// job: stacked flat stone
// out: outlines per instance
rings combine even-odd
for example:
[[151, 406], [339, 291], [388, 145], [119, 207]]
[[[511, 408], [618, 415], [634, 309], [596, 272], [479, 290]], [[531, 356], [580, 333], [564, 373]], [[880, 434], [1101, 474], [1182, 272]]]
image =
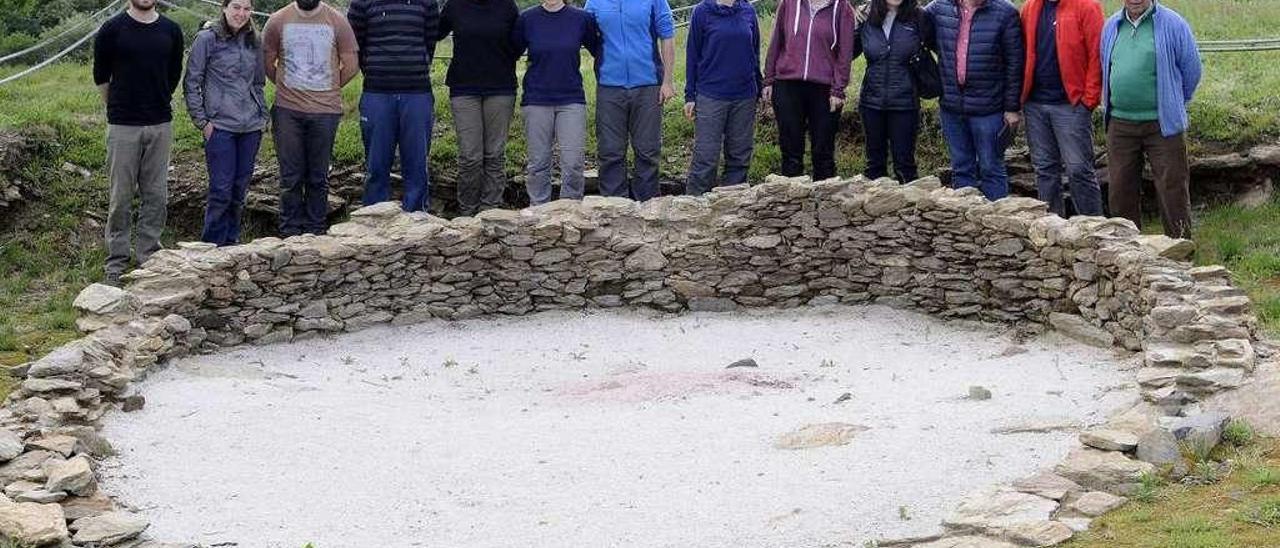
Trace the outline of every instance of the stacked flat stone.
[[[1255, 320], [1248, 301], [1221, 267], [1193, 268], [1183, 261], [1190, 243], [1142, 236], [1129, 221], [1086, 217], [1066, 220], [1048, 213], [1044, 203], [1022, 197], [989, 203], [975, 190], [945, 190], [934, 177], [899, 186], [896, 182], [769, 177], [762, 185], [719, 188], [703, 197], [666, 197], [644, 202], [598, 197], [552, 203], [519, 211], [497, 210], [449, 221], [420, 213], [403, 213], [394, 202], [365, 207], [323, 236], [267, 238], [227, 249], [192, 243], [161, 252], [128, 277], [127, 291], [93, 285], [76, 300], [85, 337], [28, 366], [27, 376], [0, 413], [0, 423], [21, 447], [0, 470], [6, 493], [38, 504], [81, 508], [86, 494], [53, 482], [48, 471], [74, 459], [95, 457], [83, 442], [59, 453], [33, 441], [54, 436], [88, 436], [107, 410], [138, 398], [130, 386], [157, 364], [193, 351], [208, 352], [243, 344], [277, 343], [380, 325], [589, 307], [644, 306], [666, 311], [729, 311], [741, 307], [794, 307], [808, 304], [875, 303], [918, 309], [946, 318], [973, 318], [1058, 330], [1091, 344], [1147, 353], [1141, 381], [1147, 398], [1171, 414], [1215, 391], [1240, 385], [1254, 365]], [[1063, 472], [1092, 491], [1121, 493], [1145, 467], [1118, 451]], [[1063, 536], [1070, 524], [1038, 525], [1043, 531], [982, 526], [969, 512], [948, 524], [956, 535], [985, 535], [1020, 544]], [[1001, 496], [1033, 513], [1076, 519], [1086, 511], [1065, 509], [1078, 500], [1049, 497], [1053, 504], [1019, 495]], [[101, 523], [71, 524], [71, 531], [99, 531]], [[115, 510], [108, 504], [76, 518], [98, 517]], [[1088, 495], [1087, 508], [1105, 506], [1102, 495]], [[0, 503], [0, 533], [6, 534], [5, 508]]]

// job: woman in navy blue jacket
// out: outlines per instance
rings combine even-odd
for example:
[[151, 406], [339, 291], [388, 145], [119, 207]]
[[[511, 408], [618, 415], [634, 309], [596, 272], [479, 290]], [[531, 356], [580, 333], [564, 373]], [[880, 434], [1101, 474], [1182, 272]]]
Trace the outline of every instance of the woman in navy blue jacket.
[[908, 62], [933, 42], [933, 26], [914, 0], [872, 0], [867, 19], [856, 34], [855, 55], [865, 55], [867, 66], [862, 83], [859, 105], [866, 142], [866, 165], [864, 176], [874, 180], [888, 175], [887, 156], [892, 151], [894, 174], [899, 182], [905, 183], [919, 178], [915, 157], [916, 142], [920, 121], [920, 97]]
[[[700, 195], [721, 184], [734, 185], [745, 183], [753, 153], [757, 104], [763, 86], [759, 59], [760, 35], [756, 12], [748, 0], [704, 0], [693, 9], [688, 34], [686, 56], [686, 100], [684, 111], [686, 118], [695, 119], [695, 141], [689, 176], [686, 182], [686, 193]], [[724, 157], [723, 177], [717, 179], [716, 173], [722, 150]]]

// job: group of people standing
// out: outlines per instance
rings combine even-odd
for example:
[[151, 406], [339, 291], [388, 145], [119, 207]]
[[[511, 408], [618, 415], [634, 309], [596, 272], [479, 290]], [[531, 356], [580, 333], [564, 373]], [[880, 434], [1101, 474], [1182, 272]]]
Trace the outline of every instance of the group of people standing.
[[[343, 108], [342, 88], [362, 71], [365, 77], [358, 110], [367, 166], [364, 202], [371, 205], [391, 198], [391, 168], [399, 155], [405, 211], [422, 211], [430, 202], [428, 163], [435, 101], [430, 76], [437, 42], [451, 35], [455, 46], [446, 81], [458, 146], [460, 212], [465, 216], [502, 205], [506, 145], [518, 95], [523, 115], [527, 154], [526, 187], [532, 205], [552, 199], [553, 159], [559, 157], [559, 198], [582, 198], [588, 115], [580, 63], [584, 49], [594, 58], [597, 78], [595, 125], [600, 194], [646, 200], [658, 194], [663, 104], [674, 97], [675, 26], [667, 0], [588, 0], [582, 9], [552, 0], [522, 11], [510, 0], [353, 0], [346, 15], [319, 0], [297, 0], [272, 14], [260, 34], [251, 20], [253, 0], [222, 0], [222, 15], [197, 34], [182, 76], [183, 37], [180, 27], [155, 11], [155, 0], [129, 0], [129, 9], [104, 24], [95, 41], [94, 77], [107, 103], [111, 201], [107, 230], [107, 281], [117, 283], [130, 261], [131, 201], [141, 198], [133, 257], [141, 264], [157, 249], [165, 221], [173, 93], [181, 82], [191, 121], [203, 132], [210, 185], [202, 239], [221, 246], [238, 243], [241, 213], [263, 133], [270, 127], [281, 174], [280, 235], [326, 233], [328, 168]], [[1137, 221], [1143, 156], [1151, 160], [1167, 233], [1185, 237], [1189, 231], [1184, 110], [1200, 77], [1199, 58], [1187, 23], [1153, 0], [1126, 0], [1125, 8], [1105, 23], [1098, 0], [1028, 0], [1020, 11], [1006, 0], [935, 0], [923, 9], [911, 0], [780, 0], [765, 57], [757, 14], [749, 0], [705, 0], [693, 8], [687, 41], [684, 115], [696, 124], [686, 192], [699, 195], [718, 185], [746, 183], [760, 105], [771, 107], [776, 117], [782, 175], [804, 174], [806, 150], [814, 179], [835, 177], [835, 144], [854, 58], [866, 57], [858, 107], [866, 139], [866, 177], [894, 176], [902, 182], [918, 178], [915, 156], [922, 99], [940, 96], [940, 115], [952, 162], [954, 187], [974, 186], [992, 200], [1009, 193], [1003, 150], [1025, 117], [1041, 198], [1065, 214], [1062, 179], [1064, 164], [1075, 212], [1099, 216], [1103, 206], [1093, 167], [1092, 110], [1104, 105], [1107, 118], [1112, 212]], [[269, 107], [263, 92], [267, 79], [275, 83], [275, 103]], [[528, 55], [523, 81], [517, 79], [516, 62]]]

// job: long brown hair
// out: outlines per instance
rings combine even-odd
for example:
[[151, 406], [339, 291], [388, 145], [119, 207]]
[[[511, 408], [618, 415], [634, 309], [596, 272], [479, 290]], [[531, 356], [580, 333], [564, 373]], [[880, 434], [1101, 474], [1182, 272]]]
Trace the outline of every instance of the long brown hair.
[[[245, 33], [245, 40], [248, 45], [252, 47], [257, 47], [259, 43], [257, 30], [254, 24], [252, 12], [245, 25], [238, 31], [234, 30], [227, 20], [225, 13], [220, 12], [218, 19], [218, 25], [222, 35], [228, 37], [233, 37], [240, 33]], [[232, 0], [221, 0], [221, 5], [224, 10], [229, 5]]]

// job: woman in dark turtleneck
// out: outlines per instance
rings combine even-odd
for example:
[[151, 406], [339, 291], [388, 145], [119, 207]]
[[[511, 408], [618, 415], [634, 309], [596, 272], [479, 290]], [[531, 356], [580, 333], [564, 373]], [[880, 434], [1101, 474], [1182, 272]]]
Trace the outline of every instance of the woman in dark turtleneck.
[[447, 75], [454, 126], [457, 133], [459, 162], [458, 198], [461, 215], [470, 216], [482, 210], [501, 207], [506, 183], [505, 170], [505, 150], [510, 123], [514, 112], [517, 82], [515, 65], [518, 54], [512, 46], [510, 36], [520, 11], [513, 0], [450, 0], [443, 7], [440, 20], [441, 39], [453, 33], [453, 56]]

